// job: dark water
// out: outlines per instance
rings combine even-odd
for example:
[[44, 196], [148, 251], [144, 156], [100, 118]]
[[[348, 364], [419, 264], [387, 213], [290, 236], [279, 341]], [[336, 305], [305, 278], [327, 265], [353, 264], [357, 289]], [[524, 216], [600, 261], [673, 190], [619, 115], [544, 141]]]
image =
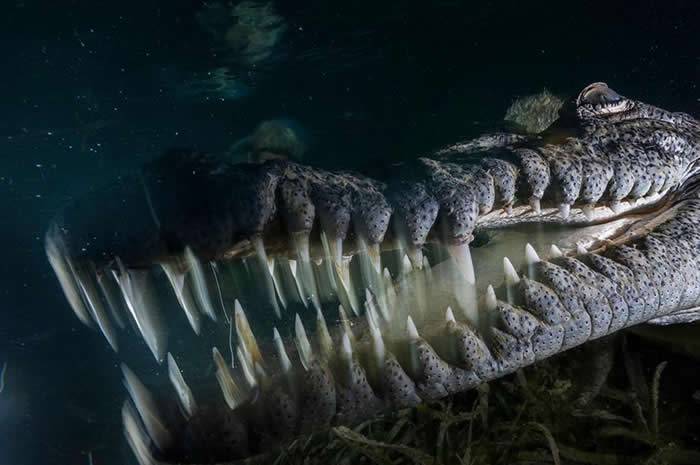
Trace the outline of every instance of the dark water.
[[0, 231], [4, 248], [0, 286], [0, 367], [7, 360], [4, 391], [0, 394], [0, 464], [89, 464], [89, 450], [95, 464], [129, 463], [132, 459], [122, 440], [119, 408], [123, 395], [117, 360], [97, 333], [81, 327], [68, 307], [46, 261], [41, 240], [52, 214], [69, 200], [174, 146], [221, 152], [253, 131], [260, 121], [277, 118], [293, 121], [308, 146], [306, 161], [330, 167], [369, 167], [380, 161], [412, 157], [440, 144], [498, 127], [506, 108], [516, 97], [546, 89], [571, 96], [589, 82], [604, 80], [621, 92], [670, 109], [699, 115], [700, 51], [697, 30], [700, 19], [700, 3], [694, 0], [577, 2], [406, 2], [332, 1], [274, 2], [276, 18], [268, 25], [264, 43], [227, 42], [221, 34], [231, 19], [217, 14], [218, 2], [140, 0], [114, 2], [6, 0], [0, 6]]

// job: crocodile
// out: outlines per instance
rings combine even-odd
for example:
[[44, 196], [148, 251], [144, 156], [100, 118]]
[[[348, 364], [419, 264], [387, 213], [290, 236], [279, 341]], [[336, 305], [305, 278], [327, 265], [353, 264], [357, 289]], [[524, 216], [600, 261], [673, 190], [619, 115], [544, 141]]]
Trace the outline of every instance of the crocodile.
[[[159, 363], [167, 363], [171, 392], [156, 395], [127, 365], [121, 365], [129, 398], [121, 409], [127, 439], [141, 464], [231, 462], [261, 454], [311, 432], [337, 425], [351, 425], [392, 410], [411, 407], [465, 391], [582, 344], [642, 323], [669, 324], [700, 320], [700, 190], [700, 125], [693, 117], [622, 96], [600, 81], [587, 86], [561, 110], [559, 120], [540, 134], [495, 133], [447, 145], [423, 157], [385, 168], [380, 176], [315, 168], [275, 157], [261, 163], [236, 164], [213, 155], [175, 149], [104, 188], [68, 204], [50, 224], [45, 241], [47, 256], [71, 307], [81, 321], [100, 330], [114, 350], [119, 350], [120, 328], [129, 321]], [[224, 316], [236, 338], [230, 338], [230, 360], [210, 344], [215, 375], [208, 389], [191, 389], [167, 345], [166, 323], [174, 306], [179, 307], [198, 336], [206, 325], [221, 328]], [[170, 284], [172, 304], [158, 304], [155, 278]], [[502, 248], [516, 243], [525, 248], [522, 259], [507, 257]], [[233, 288], [221, 269], [232, 266], [244, 284]], [[273, 321], [272, 338], [260, 337], [261, 320]], [[539, 240], [556, 241], [544, 252], [531, 244]], [[246, 288], [255, 313], [243, 310]]]

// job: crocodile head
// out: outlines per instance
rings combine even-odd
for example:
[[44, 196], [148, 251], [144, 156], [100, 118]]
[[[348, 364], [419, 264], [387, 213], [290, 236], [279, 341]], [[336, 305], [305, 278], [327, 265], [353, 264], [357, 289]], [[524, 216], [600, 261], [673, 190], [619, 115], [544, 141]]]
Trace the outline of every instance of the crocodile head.
[[[171, 152], [111, 186], [66, 206], [46, 233], [46, 253], [73, 310], [84, 323], [98, 327], [116, 351], [123, 336], [117, 328], [130, 322], [160, 364], [166, 357], [171, 392], [154, 395], [127, 366], [122, 367], [130, 399], [122, 409], [126, 435], [140, 463], [213, 463], [257, 455], [307, 432], [337, 424], [351, 424], [378, 414], [463, 391], [590, 340], [648, 321], [663, 323], [693, 319], [700, 297], [700, 208], [697, 188], [700, 130], [696, 119], [621, 96], [602, 82], [587, 86], [572, 103], [574, 124], [565, 137], [494, 134], [452, 144], [409, 163], [392, 167], [385, 179], [372, 179], [360, 173], [328, 171], [280, 160], [256, 164], [235, 164], [203, 154]], [[176, 354], [167, 352], [179, 320], [188, 322], [198, 339]], [[197, 365], [197, 353], [207, 353], [215, 374], [207, 384], [206, 368]], [[190, 366], [188, 384], [175, 359]], [[228, 338], [229, 360], [216, 347]]]

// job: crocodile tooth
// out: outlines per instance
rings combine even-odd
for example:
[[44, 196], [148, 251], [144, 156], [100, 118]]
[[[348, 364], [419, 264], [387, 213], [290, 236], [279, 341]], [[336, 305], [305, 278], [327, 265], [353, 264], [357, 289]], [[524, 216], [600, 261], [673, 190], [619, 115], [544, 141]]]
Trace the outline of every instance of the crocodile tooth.
[[267, 255], [262, 238], [259, 236], [254, 236], [251, 240], [255, 251], [256, 257], [262, 269], [263, 279], [268, 302], [272, 305], [275, 313], [278, 318], [281, 318], [281, 313], [276, 296], [275, 286], [272, 275], [269, 272], [269, 268]]
[[353, 351], [351, 342], [350, 337], [347, 333], [344, 333], [341, 341], [340, 356], [346, 363], [350, 363], [352, 360], [352, 355]]
[[559, 205], [559, 212], [562, 219], [566, 219], [568, 218], [570, 214], [570, 210], [571, 206], [569, 204], [563, 203]]
[[57, 277], [63, 292], [71, 308], [81, 322], [87, 326], [92, 326], [92, 320], [80, 294], [80, 293], [73, 269], [73, 263], [65, 252], [65, 245], [58, 227], [53, 225], [49, 230], [45, 238], [45, 249], [49, 262]]
[[213, 358], [216, 368], [216, 378], [222, 392], [225, 401], [230, 410], [234, 410], [246, 400], [242, 390], [238, 385], [233, 378], [230, 368], [217, 348], [213, 346], [212, 351]]
[[200, 307], [206, 315], [210, 317], [212, 321], [216, 322], [217, 318], [209, 293], [203, 267], [200, 262], [189, 247], [186, 247], [184, 254], [185, 260], [192, 274], [194, 285], [195, 296]]
[[250, 389], [254, 389], [257, 385], [256, 370], [260, 365], [254, 362], [251, 363], [251, 359], [249, 354], [245, 352], [245, 347], [239, 345], [236, 350], [236, 355], [239, 361], [244, 378]]
[[351, 275], [349, 269], [349, 261], [344, 260], [342, 264], [338, 263], [334, 264], [335, 278], [337, 285], [337, 295], [341, 305], [349, 308], [355, 315], [359, 315], [359, 305], [354, 286], [351, 280]]
[[293, 259], [288, 259], [287, 262], [291, 274], [300, 300], [303, 305], [308, 308], [308, 301], [305, 294], [304, 289], [298, 276], [297, 260]]
[[332, 357], [334, 350], [334, 344], [329, 331], [322, 311], [319, 309], [317, 312], [316, 324], [317, 330], [317, 335], [319, 343], [320, 350], [322, 355], [325, 359], [329, 359]]
[[283, 291], [283, 287], [282, 287], [277, 275], [275, 272], [276, 264], [277, 262], [274, 257], [268, 257], [268, 269], [271, 278], [273, 282], [274, 288], [278, 299], [284, 309], [287, 309], [288, 303]]
[[375, 270], [377, 274], [381, 274], [381, 255], [380, 248], [379, 244], [369, 244], [367, 248], [368, 255], [369, 259]]
[[295, 341], [301, 362], [304, 368], [308, 371], [314, 359], [312, 349], [303, 324], [298, 314], [295, 314]]
[[162, 363], [166, 350], [166, 336], [154, 298], [155, 291], [149, 282], [147, 271], [127, 270], [121, 261], [117, 259], [119, 271], [115, 272], [123, 298], [138, 330], [157, 361]]
[[449, 246], [448, 250], [464, 277], [469, 284], [475, 284], [475, 274], [470, 249], [468, 244], [464, 243], [465, 244], [453, 245]]
[[494, 311], [497, 307], [497, 300], [493, 286], [489, 284], [486, 290], [485, 303], [487, 311]]
[[370, 311], [366, 315], [372, 343], [373, 354], [375, 358], [376, 366], [381, 368], [384, 364], [385, 354], [385, 348], [380, 329], [376, 320], [376, 314]]
[[243, 347], [243, 353], [249, 356], [249, 363], [252, 365], [261, 364], [263, 359], [259, 347], [240, 302], [236, 299], [234, 303], [234, 317], [236, 333], [240, 342]]
[[511, 262], [508, 257], [504, 257], [503, 262], [504, 272], [506, 284], [509, 286], [513, 286], [518, 284], [520, 280], [519, 276]]
[[281, 371], [286, 374], [290, 372], [291, 368], [291, 362], [284, 346], [282, 339], [278, 330], [275, 326], [273, 329], [273, 339], [278, 355]]
[[581, 255], [584, 255], [588, 253], [587, 249], [581, 244], [577, 244], [577, 253]]
[[355, 342], [354, 334], [353, 334], [350, 321], [347, 316], [346, 312], [343, 306], [339, 304], [338, 311], [340, 320], [343, 327], [344, 333], [349, 335], [350, 338], [353, 343]]
[[407, 316], [407, 335], [409, 340], [411, 341], [415, 341], [421, 338], [413, 320], [411, 316]]
[[551, 244], [550, 249], [550, 257], [555, 258], [562, 257], [563, 253], [555, 244]]
[[446, 322], [450, 323], [455, 323], [456, 321], [452, 308], [448, 306], [446, 310], [445, 315]]
[[121, 368], [124, 378], [124, 384], [141, 419], [150, 437], [155, 443], [160, 450], [165, 450], [172, 442], [173, 438], [171, 433], [165, 424], [162, 416], [157, 407], [152, 395], [143, 383], [139, 379], [126, 365], [122, 363]]
[[147, 432], [143, 430], [140, 422], [136, 418], [138, 414], [135, 410], [133, 406], [129, 401], [124, 401], [122, 408], [122, 421], [124, 428], [124, 433], [129, 444], [140, 465], [154, 465], [158, 463], [153, 456], [151, 440], [148, 436]]
[[540, 214], [541, 212], [541, 206], [540, 199], [535, 197], [531, 197], [529, 201], [531, 207], [535, 214]]
[[168, 352], [167, 356], [168, 372], [169, 378], [178, 397], [179, 403], [187, 419], [191, 418], [197, 412], [197, 405], [191, 390], [183, 378], [181, 371], [172, 355]]
[[594, 212], [594, 205], [585, 205], [580, 208], [587, 219], [587, 220], [591, 221], [593, 220], [595, 215]]
[[409, 255], [403, 255], [402, 262], [402, 269], [401, 273], [405, 275], [409, 274], [412, 272], [413, 268], [412, 263], [408, 256]]
[[97, 282], [100, 289], [110, 311], [110, 314], [119, 328], [124, 330], [125, 326], [125, 323], [121, 313], [123, 309], [122, 303], [119, 295], [119, 291], [113, 276], [110, 272], [97, 272], [96, 275]]
[[195, 334], [199, 335], [201, 330], [201, 324], [200, 315], [192, 296], [189, 288], [185, 282], [185, 274], [177, 271], [174, 265], [167, 263], [161, 263], [161, 266], [172, 288], [178, 302], [185, 314], [187, 319]]
[[77, 283], [87, 307], [100, 330], [111, 347], [116, 352], [118, 352], [118, 346], [116, 333], [108, 316], [96, 287], [91, 273], [87, 271], [79, 271], [75, 274]]

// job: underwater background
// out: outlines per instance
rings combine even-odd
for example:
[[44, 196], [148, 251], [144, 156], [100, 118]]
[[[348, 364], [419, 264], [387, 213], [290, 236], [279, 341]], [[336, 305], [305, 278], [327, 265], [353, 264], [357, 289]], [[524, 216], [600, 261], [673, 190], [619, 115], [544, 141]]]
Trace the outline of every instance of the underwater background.
[[[119, 409], [125, 396], [116, 356], [98, 333], [83, 327], [71, 312], [48, 265], [43, 248], [43, 235], [52, 216], [67, 202], [176, 146], [214, 152], [235, 152], [264, 120], [277, 120], [296, 130], [305, 164], [369, 170], [392, 161], [415, 157], [441, 144], [502, 127], [505, 111], [516, 98], [546, 89], [558, 95], [573, 96], [589, 82], [605, 81], [622, 93], [668, 109], [700, 115], [700, 4], [697, 0], [544, 2], [534, 1], [330, 1], [326, 0], [241, 2], [207, 1], [55, 1], [5, 0], [0, 3], [0, 238], [4, 246], [0, 287], [0, 465], [39, 464], [135, 464], [123, 438]], [[148, 352], [138, 347], [144, 366], [153, 365]], [[689, 339], [700, 339], [697, 326]]]

